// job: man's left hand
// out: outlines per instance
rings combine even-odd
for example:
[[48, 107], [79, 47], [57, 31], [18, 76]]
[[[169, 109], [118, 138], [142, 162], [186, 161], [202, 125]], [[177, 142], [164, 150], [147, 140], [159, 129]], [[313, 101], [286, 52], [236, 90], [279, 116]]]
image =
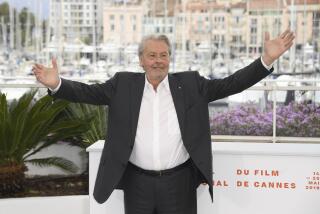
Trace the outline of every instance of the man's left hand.
[[287, 30], [277, 37], [277, 38], [270, 40], [270, 36], [269, 32], [266, 32], [265, 35], [264, 45], [264, 49], [262, 57], [263, 61], [269, 66], [270, 65], [276, 60], [293, 45], [293, 41], [295, 37], [293, 32], [289, 30]]

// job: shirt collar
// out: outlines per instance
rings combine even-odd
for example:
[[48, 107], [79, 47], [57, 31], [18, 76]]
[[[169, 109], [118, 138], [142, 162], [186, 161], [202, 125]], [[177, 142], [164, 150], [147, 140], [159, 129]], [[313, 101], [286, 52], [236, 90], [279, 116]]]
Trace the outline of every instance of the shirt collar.
[[[168, 74], [167, 74], [163, 80], [159, 83], [158, 88], [158, 89], [163, 87], [167, 90], [170, 91], [169, 87]], [[153, 90], [153, 86], [152, 85], [148, 80], [146, 74], [145, 76], [145, 89], [149, 89]]]

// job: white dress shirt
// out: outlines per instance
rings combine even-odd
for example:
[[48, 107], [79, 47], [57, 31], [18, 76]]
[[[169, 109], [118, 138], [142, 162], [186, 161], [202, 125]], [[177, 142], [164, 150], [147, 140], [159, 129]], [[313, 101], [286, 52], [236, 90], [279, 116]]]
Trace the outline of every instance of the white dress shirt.
[[187, 152], [182, 140], [178, 120], [171, 93], [168, 80], [168, 74], [164, 80], [159, 83], [156, 92], [148, 81], [145, 77], [145, 85], [143, 93], [139, 116], [134, 146], [129, 161], [143, 169], [152, 170], [160, 170], [172, 168], [185, 162], [189, 158], [189, 154]]

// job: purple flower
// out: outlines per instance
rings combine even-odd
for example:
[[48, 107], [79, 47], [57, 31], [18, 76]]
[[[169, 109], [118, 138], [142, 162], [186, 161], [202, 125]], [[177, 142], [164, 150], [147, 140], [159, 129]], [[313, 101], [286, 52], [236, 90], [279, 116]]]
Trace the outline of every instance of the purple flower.
[[[272, 103], [268, 103], [265, 111], [261, 111], [258, 106], [253, 103], [248, 103], [244, 105], [238, 106], [227, 111], [216, 114], [210, 121], [211, 129], [212, 134], [225, 135], [242, 135], [265, 136], [271, 136], [272, 134], [273, 116]], [[291, 103], [286, 106], [277, 106], [277, 119], [276, 123], [277, 127], [277, 135], [280, 136], [303, 137], [320, 137], [320, 106], [314, 104], [300, 103]]]

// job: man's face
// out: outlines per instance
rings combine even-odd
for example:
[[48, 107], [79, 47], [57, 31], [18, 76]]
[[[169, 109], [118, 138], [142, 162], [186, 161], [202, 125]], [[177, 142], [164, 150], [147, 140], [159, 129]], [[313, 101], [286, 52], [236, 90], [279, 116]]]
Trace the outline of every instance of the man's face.
[[140, 66], [142, 66], [145, 71], [147, 76], [149, 80], [159, 80], [159, 81], [163, 80], [168, 73], [170, 60], [169, 51], [167, 44], [163, 41], [155, 40], [147, 40], [144, 47], [143, 53], [140, 57]]

